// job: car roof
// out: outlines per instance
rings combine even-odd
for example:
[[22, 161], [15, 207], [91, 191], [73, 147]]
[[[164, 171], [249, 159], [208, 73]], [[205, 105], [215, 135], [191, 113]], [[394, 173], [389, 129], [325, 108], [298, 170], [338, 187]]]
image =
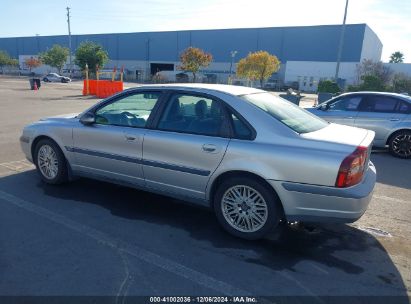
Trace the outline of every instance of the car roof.
[[144, 85], [137, 87], [131, 89], [142, 89], [146, 88], [151, 89], [167, 89], [194, 90], [204, 92], [210, 91], [226, 93], [232, 95], [237, 96], [251, 94], [256, 93], [260, 93], [267, 92], [262, 90], [249, 87], [219, 84], [214, 84], [192, 83], [177, 83], [173, 84], [162, 84]]
[[378, 95], [395, 97], [404, 99], [410, 101], [410, 97], [403, 94], [396, 93], [390, 92], [385, 92], [367, 91], [361, 91], [357, 92], [352, 92], [344, 93], [338, 96], [358, 95]]

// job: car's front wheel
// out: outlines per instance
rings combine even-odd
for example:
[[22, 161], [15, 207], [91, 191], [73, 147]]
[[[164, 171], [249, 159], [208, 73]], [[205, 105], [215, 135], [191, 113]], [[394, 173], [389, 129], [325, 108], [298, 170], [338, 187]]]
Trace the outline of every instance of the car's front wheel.
[[221, 183], [216, 192], [214, 198], [214, 209], [217, 217], [220, 223], [226, 231], [235, 236], [242, 238], [251, 240], [260, 239], [273, 230], [278, 226], [282, 217], [282, 211], [279, 199], [271, 189], [255, 180], [247, 177], [234, 177]]
[[66, 161], [64, 155], [61, 150], [55, 142], [49, 139], [41, 139], [36, 145], [34, 153], [34, 161], [38, 172], [43, 181], [50, 184], [60, 184], [67, 181], [67, 174], [68, 176]]
[[404, 130], [396, 133], [392, 136], [389, 142], [389, 150], [392, 155], [401, 158], [407, 159], [411, 158], [411, 131]]

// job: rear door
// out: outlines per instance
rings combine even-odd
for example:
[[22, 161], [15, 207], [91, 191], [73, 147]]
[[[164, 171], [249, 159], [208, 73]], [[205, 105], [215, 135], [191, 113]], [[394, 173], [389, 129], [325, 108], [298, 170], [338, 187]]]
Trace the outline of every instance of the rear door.
[[326, 120], [335, 123], [347, 125], [354, 126], [356, 117], [358, 113], [358, 107], [362, 99], [362, 95], [351, 95], [347, 96], [342, 96], [328, 103], [328, 107], [326, 111], [321, 111], [320, 116]]
[[180, 92], [175, 92], [170, 96], [157, 120], [155, 129], [148, 130], [144, 137], [143, 152], [143, 168], [147, 186], [163, 192], [173, 193], [180, 196], [201, 199], [205, 199], [205, 190], [210, 177], [222, 160], [229, 142], [228, 119], [225, 118], [227, 114], [222, 102], [212, 97], [199, 94]]
[[73, 129], [73, 138], [74, 146], [72, 147], [75, 157], [73, 166], [73, 170], [92, 175], [129, 182], [135, 184], [144, 185], [144, 178], [142, 168], [142, 147], [144, 135], [146, 133], [152, 112], [161, 96], [161, 92], [135, 92], [126, 94], [117, 98], [112, 102], [103, 105], [95, 110], [96, 122], [92, 125], [82, 125], [80, 122], [77, 127]]
[[391, 132], [399, 122], [402, 114], [399, 113], [398, 108], [401, 100], [390, 96], [375, 94], [377, 95], [367, 95], [362, 101], [359, 107], [359, 111], [355, 121], [355, 126], [375, 131], [375, 142], [384, 140]]

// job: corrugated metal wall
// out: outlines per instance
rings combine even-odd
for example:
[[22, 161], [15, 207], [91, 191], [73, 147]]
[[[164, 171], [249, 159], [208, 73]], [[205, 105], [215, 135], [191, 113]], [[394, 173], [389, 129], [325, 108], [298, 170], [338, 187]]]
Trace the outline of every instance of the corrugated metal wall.
[[[291, 61], [316, 61], [329, 62], [336, 61], [337, 49], [341, 27], [337, 25], [326, 25], [322, 26], [244, 29], [201, 30], [189, 31], [159, 32], [83, 35], [72, 35], [73, 51], [82, 41], [89, 40], [100, 43], [108, 51], [110, 59], [117, 60], [177, 61], [182, 50], [190, 46], [199, 47], [212, 53], [215, 62], [230, 62], [230, 50], [238, 50], [237, 58], [245, 57], [250, 51], [265, 50], [278, 56], [282, 62]], [[55, 44], [68, 46], [68, 36], [49, 36], [6, 38], [0, 38], [0, 49], [5, 50], [14, 57], [21, 55], [33, 55], [43, 51]], [[361, 23], [353, 25], [347, 25], [342, 60], [346, 62], [359, 62], [361, 56], [366, 25]]]

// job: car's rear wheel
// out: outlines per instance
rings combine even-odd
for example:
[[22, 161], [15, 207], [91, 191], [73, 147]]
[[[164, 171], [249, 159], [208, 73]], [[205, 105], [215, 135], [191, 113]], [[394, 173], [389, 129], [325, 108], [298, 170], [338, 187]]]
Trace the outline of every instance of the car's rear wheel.
[[396, 133], [390, 138], [389, 145], [389, 150], [392, 155], [396, 157], [407, 159], [411, 158], [411, 131], [404, 130]]
[[238, 237], [251, 240], [260, 239], [277, 227], [282, 217], [282, 212], [279, 199], [271, 189], [255, 180], [247, 177], [234, 177], [222, 183], [218, 188], [214, 197], [214, 210], [219, 221], [223, 228], [231, 234]]
[[40, 176], [44, 182], [51, 184], [59, 184], [63, 183], [67, 180], [68, 172], [66, 162], [64, 155], [61, 150], [55, 142], [49, 139], [41, 139], [36, 145], [34, 153], [34, 159], [37, 170]]

